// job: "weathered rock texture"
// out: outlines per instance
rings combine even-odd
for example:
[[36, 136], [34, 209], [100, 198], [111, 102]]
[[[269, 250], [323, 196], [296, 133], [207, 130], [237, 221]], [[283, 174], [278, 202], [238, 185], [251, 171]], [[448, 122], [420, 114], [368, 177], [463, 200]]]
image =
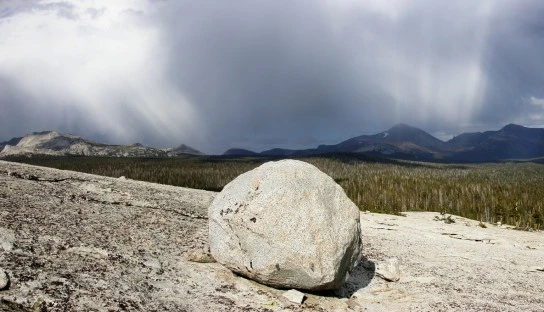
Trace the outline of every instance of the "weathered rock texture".
[[[479, 222], [456, 217], [456, 223], [446, 224], [432, 220], [438, 213], [409, 212], [406, 217], [370, 213], [360, 215], [365, 246], [363, 259], [339, 294], [345, 294], [345, 299], [328, 294], [305, 293], [306, 298], [301, 305], [290, 303], [282, 296], [285, 292], [253, 282], [235, 274], [218, 263], [198, 263], [185, 260], [189, 252], [207, 250], [208, 221], [205, 215], [215, 193], [17, 164], [0, 161], [0, 267], [10, 275], [10, 287], [0, 291], [0, 311], [336, 311], [544, 311], [544, 263], [544, 233], [523, 232], [490, 225], [485, 230], [479, 226]], [[375, 267], [392, 257], [399, 258], [401, 274], [399, 282], [391, 283], [375, 276]]]
[[241, 175], [229, 183], [216, 197], [209, 209], [210, 228], [209, 233], [210, 247], [213, 257], [219, 262], [235, 272], [259, 282], [273, 287], [318, 290], [340, 288], [360, 259], [362, 249], [359, 210], [334, 180], [311, 164], [295, 160], [284, 160], [275, 162], [269, 162]]

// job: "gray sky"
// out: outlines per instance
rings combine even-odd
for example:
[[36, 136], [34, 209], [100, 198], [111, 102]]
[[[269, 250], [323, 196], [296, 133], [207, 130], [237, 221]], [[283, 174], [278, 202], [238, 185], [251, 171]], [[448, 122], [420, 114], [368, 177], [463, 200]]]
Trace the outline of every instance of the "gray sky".
[[220, 153], [231, 147], [261, 150], [273, 147], [302, 148], [334, 143], [357, 135], [381, 132], [400, 122], [418, 127], [443, 139], [467, 131], [495, 130], [511, 122], [534, 127], [544, 127], [544, 0], [449, 1], [433, 0], [337, 0], [261, 1], [107, 0], [61, 1], [0, 0], [0, 141], [35, 131], [56, 130], [110, 143], [135, 143], [164, 147], [185, 143], [207, 153]]

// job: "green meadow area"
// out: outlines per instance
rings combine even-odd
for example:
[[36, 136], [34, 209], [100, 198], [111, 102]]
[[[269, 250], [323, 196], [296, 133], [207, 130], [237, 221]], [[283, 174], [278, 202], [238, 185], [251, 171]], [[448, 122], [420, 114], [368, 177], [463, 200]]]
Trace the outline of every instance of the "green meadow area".
[[[361, 210], [393, 214], [400, 214], [405, 211], [432, 211], [457, 215], [491, 223], [499, 221], [523, 229], [542, 229], [544, 225], [544, 164], [529, 162], [508, 162], [481, 164], [445, 164], [377, 159], [354, 155], [329, 155], [327, 156], [303, 157], [299, 159], [313, 164], [328, 174], [343, 187], [347, 194]], [[263, 163], [275, 159], [260, 157], [249, 157], [239, 158], [212, 156], [188, 156], [179, 158], [125, 158], [79, 157], [52, 157], [12, 158], [7, 160], [43, 166], [115, 177], [123, 176], [132, 179], [214, 191], [219, 191], [230, 181], [240, 174], [256, 167]]]

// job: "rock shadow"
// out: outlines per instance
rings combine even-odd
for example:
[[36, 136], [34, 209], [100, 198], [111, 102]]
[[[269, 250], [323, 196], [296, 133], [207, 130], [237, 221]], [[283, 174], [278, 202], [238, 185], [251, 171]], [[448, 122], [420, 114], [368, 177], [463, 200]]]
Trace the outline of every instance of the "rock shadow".
[[316, 292], [311, 292], [316, 295], [328, 297], [345, 298], [350, 298], [354, 293], [363, 288], [367, 287], [375, 276], [376, 268], [376, 264], [372, 261], [367, 258], [368, 257], [363, 256], [359, 263], [350, 274], [349, 278], [346, 282], [341, 288], [337, 290], [333, 290]]
[[375, 276], [376, 268], [376, 264], [364, 256], [354, 270], [352, 271], [348, 280], [340, 290], [339, 293], [340, 297], [346, 298], [350, 298], [354, 293], [363, 288], [367, 287]]

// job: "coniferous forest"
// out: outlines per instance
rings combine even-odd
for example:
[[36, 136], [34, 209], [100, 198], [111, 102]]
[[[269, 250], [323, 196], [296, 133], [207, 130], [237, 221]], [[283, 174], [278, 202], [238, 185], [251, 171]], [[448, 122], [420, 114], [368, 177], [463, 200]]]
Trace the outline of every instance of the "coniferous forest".
[[[313, 164], [329, 175], [342, 186], [347, 194], [360, 209], [375, 212], [394, 214], [401, 214], [405, 211], [433, 211], [448, 214], [453, 214], [490, 223], [500, 222], [514, 226], [520, 229], [542, 229], [544, 225], [544, 165], [530, 162], [510, 162], [479, 164], [449, 164], [373, 159], [350, 155], [329, 155], [325, 156], [305, 157], [299, 159]], [[101, 157], [34, 157], [28, 157], [11, 158], [7, 160], [49, 167], [114, 177], [124, 176], [131, 179], [215, 191], [219, 191], [229, 182], [240, 174], [274, 158], [254, 157], [237, 158], [212, 156], [192, 156], [173, 158], [123, 158]]]

